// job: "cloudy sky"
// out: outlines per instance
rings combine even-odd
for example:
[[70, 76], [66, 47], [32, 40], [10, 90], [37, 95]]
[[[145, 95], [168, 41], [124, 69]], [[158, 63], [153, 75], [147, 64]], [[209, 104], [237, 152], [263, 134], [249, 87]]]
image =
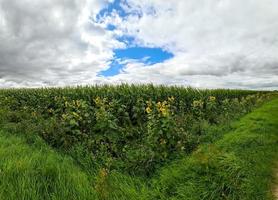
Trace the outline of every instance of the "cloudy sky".
[[0, 0], [0, 87], [31, 87], [76, 85], [106, 83], [148, 83], [191, 86], [205, 88], [239, 88], [262, 89], [278, 89], [278, 0], [124, 0]]

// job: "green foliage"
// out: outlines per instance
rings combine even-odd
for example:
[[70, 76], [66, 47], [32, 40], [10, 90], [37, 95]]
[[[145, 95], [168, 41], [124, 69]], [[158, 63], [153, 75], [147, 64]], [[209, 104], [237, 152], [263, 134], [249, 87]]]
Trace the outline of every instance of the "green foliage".
[[[268, 103], [245, 117], [235, 124], [232, 131], [227, 134], [220, 140], [216, 137], [216, 143], [202, 145], [191, 155], [180, 160], [175, 161], [171, 165], [163, 167], [159, 172], [157, 177], [153, 178], [153, 186], [154, 190], [152, 194], [152, 199], [180, 199], [197, 200], [201, 199], [216, 200], [226, 199], [233, 200], [261, 200], [272, 199], [270, 182], [273, 181], [273, 169], [275, 166], [275, 162], [278, 158], [278, 101], [277, 99]], [[209, 138], [205, 140], [213, 141], [215, 139]]]
[[28, 146], [24, 138], [18, 137], [10, 136], [0, 131], [0, 138], [0, 199], [11, 200], [19, 199], [20, 200], [37, 200], [42, 199], [47, 200], [62, 199], [93, 200], [97, 198], [96, 192], [92, 190], [92, 186], [86, 174], [77, 167], [75, 166], [73, 161], [70, 157], [58, 155], [41, 141], [37, 140], [34, 144]]
[[65, 151], [69, 151], [77, 145], [82, 145], [90, 155], [102, 165], [109, 169], [120, 169], [126, 172], [144, 175], [149, 175], [165, 163], [193, 150], [199, 143], [200, 138], [206, 134], [207, 126], [219, 124], [251, 111], [253, 107], [264, 101], [272, 93], [241, 90], [201, 90], [174, 86], [172, 87], [147, 85], [137, 86], [133, 85], [105, 86], [66, 88], [20, 89], [0, 90], [1, 120], [3, 127], [10, 131], [28, 134], [38, 134], [50, 145]]
[[172, 197], [174, 199], [209, 199], [213, 200], [222, 199], [239, 199], [243, 192], [240, 189], [240, 181], [245, 178], [244, 172], [241, 167], [242, 163], [233, 153], [227, 153], [219, 151], [216, 147], [206, 147], [199, 151], [195, 152], [192, 157], [177, 163], [171, 166], [173, 169], [168, 168], [163, 170], [160, 175], [160, 178], [154, 183], [159, 190], [157, 192], [157, 199], [168, 199]]
[[[0, 124], [2, 129], [14, 134], [21, 134], [25, 138], [24, 142], [14, 137], [5, 138], [1, 132], [0, 141], [0, 190], [0, 198], [15, 199], [19, 196], [23, 199], [98, 199], [102, 200], [131, 199], [193, 199], [267, 199], [268, 182], [271, 176], [271, 160], [277, 155], [277, 108], [278, 102], [270, 103], [235, 125], [230, 122], [252, 110], [274, 96], [274, 93], [268, 92], [237, 90], [200, 90], [189, 88], [146, 85], [139, 86], [118, 85], [120, 86], [105, 86], [66, 88], [22, 89], [0, 90]], [[46, 147], [44, 142], [59, 150], [63, 157]], [[228, 130], [232, 130], [231, 134], [222, 135]], [[13, 193], [13, 188], [17, 188]]]

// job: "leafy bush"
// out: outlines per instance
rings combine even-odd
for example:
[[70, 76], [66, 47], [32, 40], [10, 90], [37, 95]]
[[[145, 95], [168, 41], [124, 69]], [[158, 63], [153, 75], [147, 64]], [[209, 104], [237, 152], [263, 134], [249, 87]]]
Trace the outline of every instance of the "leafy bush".
[[1, 122], [6, 129], [16, 129], [25, 134], [38, 134], [49, 144], [62, 150], [69, 151], [77, 145], [81, 145], [86, 149], [86, 153], [100, 164], [108, 169], [118, 168], [131, 173], [150, 175], [158, 167], [182, 154], [189, 153], [198, 145], [200, 138], [206, 135], [207, 126], [218, 124], [250, 111], [256, 105], [264, 101], [272, 93], [240, 90], [201, 90], [189, 88], [146, 85], [138, 86], [119, 85], [115, 86], [64, 88], [22, 89], [0, 90]]

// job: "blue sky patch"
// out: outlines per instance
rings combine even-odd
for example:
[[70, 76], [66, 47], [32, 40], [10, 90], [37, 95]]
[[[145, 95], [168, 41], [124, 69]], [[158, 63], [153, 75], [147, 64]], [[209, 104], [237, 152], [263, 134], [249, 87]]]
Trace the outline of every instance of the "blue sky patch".
[[108, 24], [106, 28], [106, 29], [110, 31], [114, 31], [116, 28], [116, 26], [111, 24]]
[[[140, 46], [136, 45], [135, 37], [124, 35], [116, 38], [118, 41], [126, 44], [127, 48], [123, 49], [114, 49], [114, 57], [108, 69], [99, 73], [98, 76], [106, 76], [104, 77], [114, 76], [120, 73], [125, 66], [126, 61], [131, 60], [142, 63], [146, 65], [152, 65], [157, 63], [161, 63], [165, 61], [174, 57], [172, 53], [166, 51], [161, 48], [153, 48]], [[137, 13], [127, 13], [121, 6], [121, 2], [126, 4], [125, 0], [116, 0], [112, 3], [111, 3], [97, 15], [97, 20], [101, 20], [103, 17], [108, 16], [113, 12], [113, 10], [117, 11], [122, 18], [126, 17], [130, 14], [139, 14]], [[110, 24], [105, 28], [110, 31], [114, 31], [117, 27], [111, 24]]]
[[135, 44], [135, 38], [130, 36], [124, 35], [125, 36], [117, 37], [117, 39], [118, 41], [124, 43], [129, 47]]
[[110, 64], [110, 65], [109, 69], [105, 70], [106, 71], [102, 71], [97, 75], [100, 76], [106, 76], [104, 77], [114, 76], [120, 73], [121, 69], [125, 66], [121, 64], [116, 60], [114, 61]]
[[123, 60], [121, 61], [128, 60], [133, 60], [147, 65], [151, 65], [164, 62], [166, 60], [171, 59], [174, 55], [160, 48], [156, 48], [138, 47], [129, 47], [131, 48], [122, 49], [118, 49], [114, 50], [114, 60], [111, 64], [109, 69], [106, 70], [99, 73], [99, 76], [106, 76], [104, 77], [114, 76], [120, 73], [122, 69], [123, 69], [125, 65], [117, 61], [119, 60]]
[[[98, 22], [102, 21], [103, 18], [107, 16], [112, 16], [110, 15], [114, 12], [112, 11], [116, 11], [121, 18], [126, 18], [126, 17], [131, 15], [135, 15], [141, 18], [142, 17], [142, 13], [138, 11], [126, 9], [127, 8], [129, 7], [127, 0], [115, 0], [111, 3], [110, 3], [96, 15], [96, 21]], [[125, 8], [124, 10], [123, 6], [124, 4]]]
[[102, 9], [97, 15], [96, 18], [97, 20], [101, 20], [102, 17], [111, 15], [111, 14], [114, 10], [118, 13], [120, 17], [124, 17], [128, 15], [127, 14], [121, 6], [121, 0], [114, 0], [114, 2], [113, 3], [109, 3], [106, 8]]
[[158, 48], [138, 47], [129, 47], [131, 48], [123, 49], [118, 49], [114, 50], [115, 56], [116, 58], [121, 59], [127, 60], [128, 59], [137, 60], [146, 64], [151, 65], [156, 63], [160, 63], [173, 57], [173, 54], [163, 50], [164, 49]]

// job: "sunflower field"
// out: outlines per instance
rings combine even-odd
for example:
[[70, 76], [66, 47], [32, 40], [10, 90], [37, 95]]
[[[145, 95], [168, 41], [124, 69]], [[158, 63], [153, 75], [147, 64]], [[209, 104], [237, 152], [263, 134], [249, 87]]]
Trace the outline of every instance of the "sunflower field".
[[251, 111], [255, 107], [271, 97], [271, 93], [262, 91], [234, 90], [217, 89], [213, 90], [204, 90], [174, 86], [170, 87], [149, 85], [123, 85], [114, 86], [105, 85], [101, 86], [33, 89], [0, 89], [0, 119], [1, 127], [12, 132], [21, 133], [32, 139], [32, 135], [38, 135], [50, 145], [65, 152], [71, 152], [74, 148], [79, 153], [78, 157], [89, 157], [105, 170], [118, 169], [131, 174], [148, 176], [165, 163], [176, 158], [181, 155], [191, 153], [206, 135], [206, 130], [208, 126], [221, 124], [240, 116]]

